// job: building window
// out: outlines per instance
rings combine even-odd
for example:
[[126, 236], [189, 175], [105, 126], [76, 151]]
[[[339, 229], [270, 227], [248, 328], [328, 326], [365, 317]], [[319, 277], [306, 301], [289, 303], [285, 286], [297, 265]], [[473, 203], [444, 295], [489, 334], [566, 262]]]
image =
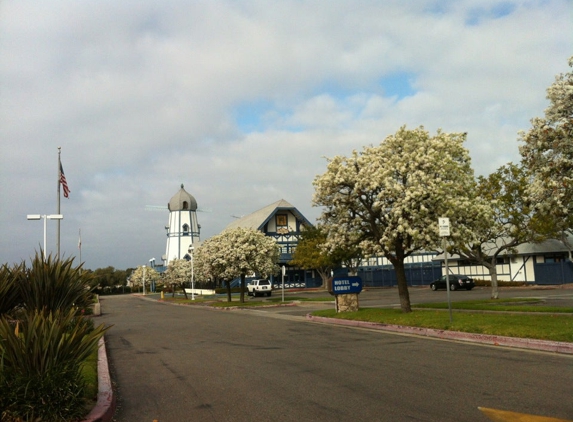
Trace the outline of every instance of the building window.
[[276, 220], [276, 226], [279, 227], [287, 226], [287, 216], [282, 214], [275, 216]]

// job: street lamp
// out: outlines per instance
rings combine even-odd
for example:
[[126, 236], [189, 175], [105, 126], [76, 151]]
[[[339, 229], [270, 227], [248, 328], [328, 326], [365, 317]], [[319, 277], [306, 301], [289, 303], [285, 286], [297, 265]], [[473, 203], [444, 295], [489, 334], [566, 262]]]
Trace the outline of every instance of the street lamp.
[[44, 240], [43, 252], [43, 256], [45, 262], [46, 260], [46, 243], [47, 219], [54, 220], [62, 220], [64, 215], [60, 214], [45, 215], [35, 214], [28, 214], [27, 217], [28, 220], [39, 220], [43, 218], [44, 220], [44, 235], [43, 242]]
[[188, 251], [190, 255], [191, 259], [191, 286], [192, 300], [194, 300], [194, 269], [193, 254], [194, 248], [193, 246], [189, 246]]
[[[150, 283], [150, 293], [155, 293], [155, 279], [153, 278], [151, 278]], [[151, 258], [149, 261], [150, 265], [150, 268], [154, 268], [155, 266], [155, 258]]]

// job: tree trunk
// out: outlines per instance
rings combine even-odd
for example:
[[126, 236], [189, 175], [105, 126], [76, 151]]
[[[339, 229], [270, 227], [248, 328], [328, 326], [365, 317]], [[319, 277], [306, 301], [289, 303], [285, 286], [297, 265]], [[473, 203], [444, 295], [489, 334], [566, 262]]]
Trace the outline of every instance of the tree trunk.
[[182, 283], [181, 286], [186, 300], [188, 300], [188, 298], [185, 288], [185, 283]]
[[226, 283], [227, 291], [227, 301], [230, 302], [232, 301], [231, 292], [231, 284], [228, 280]]
[[494, 257], [490, 263], [491, 264], [487, 266], [489, 270], [491, 281], [491, 299], [499, 299], [498, 283], [497, 276], [496, 258]]
[[245, 302], [244, 298], [245, 282], [245, 274], [241, 274], [241, 282], [240, 287], [241, 285], [240, 298], [240, 302], [243, 303]]
[[407, 313], [412, 312], [411, 307], [407, 282], [405, 271], [404, 263], [403, 259], [393, 259], [391, 261], [394, 267], [396, 273], [400, 303], [402, 312]]
[[328, 280], [330, 279], [332, 270], [328, 269], [324, 270], [316, 269], [319, 274], [322, 280], [322, 284], [321, 288], [326, 291], [328, 291], [329, 286], [328, 285]]

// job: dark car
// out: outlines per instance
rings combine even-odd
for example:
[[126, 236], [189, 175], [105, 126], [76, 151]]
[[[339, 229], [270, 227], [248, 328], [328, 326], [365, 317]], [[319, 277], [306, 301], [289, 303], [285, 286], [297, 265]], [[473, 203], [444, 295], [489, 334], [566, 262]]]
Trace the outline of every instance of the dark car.
[[[469, 290], [473, 289], [475, 287], [475, 283], [473, 279], [465, 275], [449, 275], [450, 290], [464, 289]], [[446, 276], [443, 276], [439, 279], [434, 281], [430, 284], [431, 290], [443, 289], [447, 289], [446, 280]]]

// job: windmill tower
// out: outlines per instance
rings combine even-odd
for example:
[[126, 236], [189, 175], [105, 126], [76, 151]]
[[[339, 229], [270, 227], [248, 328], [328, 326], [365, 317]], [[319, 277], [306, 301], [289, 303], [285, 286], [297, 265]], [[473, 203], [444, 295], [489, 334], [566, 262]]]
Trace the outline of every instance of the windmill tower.
[[198, 244], [200, 240], [200, 226], [197, 220], [197, 203], [195, 198], [184, 189], [184, 185], [181, 183], [181, 188], [170, 200], [168, 204], [169, 214], [169, 223], [166, 227], [167, 231], [167, 237], [166, 252], [164, 259], [166, 265], [174, 259], [183, 259], [188, 253], [190, 247]]

